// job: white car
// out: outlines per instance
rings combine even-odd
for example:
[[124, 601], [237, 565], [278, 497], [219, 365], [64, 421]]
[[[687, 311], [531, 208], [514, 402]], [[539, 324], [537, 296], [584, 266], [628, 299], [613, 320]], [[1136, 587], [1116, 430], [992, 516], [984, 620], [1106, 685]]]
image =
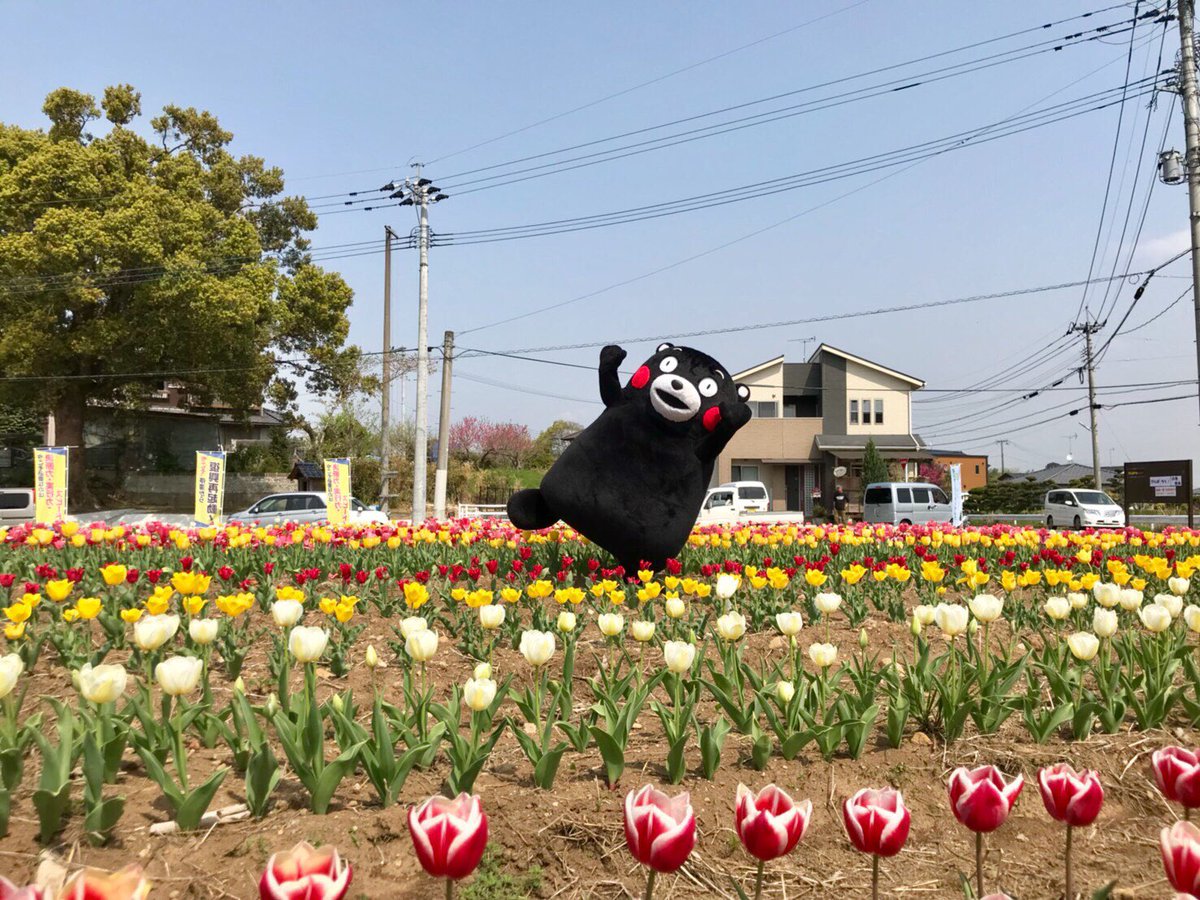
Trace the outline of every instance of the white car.
[[1072, 527], [1077, 528], [1093, 526], [1124, 527], [1126, 523], [1124, 510], [1104, 492], [1090, 489], [1056, 489], [1046, 493], [1043, 512], [1047, 528], [1062, 527]]
[[0, 490], [0, 524], [6, 525], [27, 522], [33, 522], [35, 518], [35, 500], [33, 488], [5, 488]]
[[[298, 491], [270, 495], [261, 499], [247, 509], [227, 516], [231, 521], [256, 522], [263, 524], [276, 524], [282, 522], [317, 522], [327, 520], [327, 496], [325, 492], [309, 491]], [[370, 524], [385, 524], [389, 521], [387, 516], [378, 510], [367, 506], [352, 496], [350, 500], [349, 524], [361, 525]]]
[[726, 492], [731, 493], [733, 506], [739, 514], [750, 512], [764, 512], [770, 510], [770, 498], [765, 484], [760, 481], [734, 481], [721, 484], [718, 488], [711, 489], [706, 496], [706, 502], [712, 497], [720, 492]]
[[941, 488], [931, 483], [911, 482], [869, 484], [864, 492], [863, 511], [863, 521], [870, 523], [883, 523], [897, 526], [951, 521], [953, 514], [950, 500]]

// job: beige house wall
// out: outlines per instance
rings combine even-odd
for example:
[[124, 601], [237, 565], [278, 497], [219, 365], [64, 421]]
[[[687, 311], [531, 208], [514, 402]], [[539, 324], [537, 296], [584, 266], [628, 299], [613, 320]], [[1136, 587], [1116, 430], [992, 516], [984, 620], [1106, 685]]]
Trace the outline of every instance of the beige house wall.
[[[913, 385], [849, 360], [846, 364], [846, 407], [842, 412], [842, 417], [846, 424], [846, 434], [896, 434], [911, 433], [911, 395]], [[876, 426], [873, 414], [870, 426], [861, 423], [852, 425], [849, 420], [849, 402], [856, 399], [861, 405], [864, 400], [869, 400], [873, 403], [875, 399], [883, 399], [884, 421]]]

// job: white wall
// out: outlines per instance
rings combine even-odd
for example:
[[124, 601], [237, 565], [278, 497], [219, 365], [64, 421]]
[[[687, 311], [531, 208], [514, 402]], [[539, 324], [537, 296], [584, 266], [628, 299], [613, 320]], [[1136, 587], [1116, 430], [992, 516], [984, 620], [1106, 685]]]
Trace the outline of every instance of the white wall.
[[[848, 434], [903, 434], [911, 432], [911, 384], [850, 360], [847, 360], [846, 385], [847, 398], [844, 413]], [[874, 402], [877, 398], [883, 400], [884, 422], [880, 425], [874, 424]], [[849, 404], [850, 400], [859, 400], [859, 425], [851, 424], [849, 418]], [[863, 401], [871, 401], [871, 425], [862, 424]]]
[[749, 376], [737, 379], [738, 383], [745, 384], [750, 390], [749, 401], [753, 403], [762, 402], [774, 402], [776, 406], [776, 416], [782, 416], [783, 384], [783, 364], [782, 360]]

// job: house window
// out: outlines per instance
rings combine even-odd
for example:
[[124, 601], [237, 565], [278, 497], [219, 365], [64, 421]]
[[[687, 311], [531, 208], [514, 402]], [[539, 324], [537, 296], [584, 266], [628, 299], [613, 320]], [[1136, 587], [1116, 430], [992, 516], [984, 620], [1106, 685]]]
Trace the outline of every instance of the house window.
[[977, 465], [975, 465], [975, 474], [980, 474], [980, 467], [977, 463]]
[[878, 425], [883, 424], [883, 400], [877, 397], [874, 401], [874, 424]]
[[859, 400], [849, 400], [849, 423], [856, 426], [859, 422]]
[[756, 417], [763, 418], [772, 418], [777, 417], [777, 404], [773, 401], [760, 401], [751, 404], [752, 411]]
[[759, 469], [758, 465], [731, 465], [731, 481], [759, 481]]

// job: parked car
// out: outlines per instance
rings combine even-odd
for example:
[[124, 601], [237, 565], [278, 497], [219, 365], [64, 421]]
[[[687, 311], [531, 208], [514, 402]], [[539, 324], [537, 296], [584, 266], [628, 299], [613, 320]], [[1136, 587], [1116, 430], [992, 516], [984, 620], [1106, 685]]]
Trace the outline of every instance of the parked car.
[[1123, 509], [1103, 491], [1084, 489], [1056, 489], [1046, 493], [1043, 513], [1048, 528], [1072, 526], [1078, 528], [1092, 526], [1125, 527], [1126, 521]]
[[952, 521], [952, 510], [950, 500], [941, 488], [931, 483], [909, 482], [893, 483], [873, 483], [868, 485], [864, 493], [863, 508], [863, 521], [870, 523], [880, 523], [896, 525]]
[[5, 525], [26, 522], [32, 522], [35, 518], [35, 505], [34, 490], [30, 488], [5, 488], [0, 490], [0, 523]]
[[764, 483], [760, 481], [735, 481], [721, 484], [718, 488], [710, 489], [706, 499], [717, 491], [732, 491], [733, 504], [738, 513], [766, 511], [770, 509], [770, 500], [769, 493]]
[[[232, 521], [250, 522], [255, 521], [264, 524], [272, 524], [282, 522], [309, 522], [324, 521], [327, 517], [327, 496], [325, 492], [299, 491], [267, 495], [245, 510], [231, 514], [228, 518]], [[376, 509], [368, 507], [353, 496], [350, 500], [350, 513], [349, 520], [351, 524], [388, 523], [388, 517]]]

